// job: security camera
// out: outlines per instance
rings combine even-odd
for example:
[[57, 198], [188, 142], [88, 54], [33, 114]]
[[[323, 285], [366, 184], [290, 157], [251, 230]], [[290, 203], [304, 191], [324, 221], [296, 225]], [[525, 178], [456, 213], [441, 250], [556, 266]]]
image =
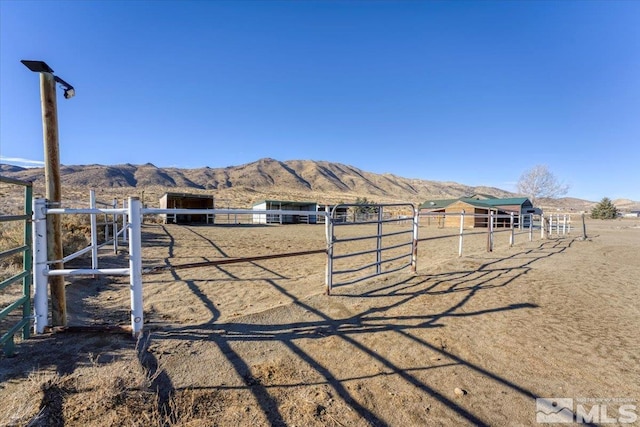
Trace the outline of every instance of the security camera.
[[75, 94], [75, 89], [69, 84], [58, 76], [54, 76], [54, 80], [61, 85], [64, 90], [64, 96], [67, 100], [68, 99], [72, 98]]

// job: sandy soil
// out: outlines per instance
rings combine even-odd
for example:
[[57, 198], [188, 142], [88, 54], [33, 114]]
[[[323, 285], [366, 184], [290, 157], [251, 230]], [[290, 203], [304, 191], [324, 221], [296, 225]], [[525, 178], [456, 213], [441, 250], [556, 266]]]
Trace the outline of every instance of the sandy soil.
[[[588, 221], [586, 241], [577, 233], [542, 240], [537, 232], [530, 243], [527, 233], [517, 234], [514, 247], [508, 247], [508, 233], [497, 234], [493, 252], [486, 252], [485, 234], [467, 236], [463, 258], [457, 258], [458, 241], [455, 237], [420, 241], [416, 275], [408, 269], [358, 283], [334, 287], [332, 296], [325, 295], [325, 254], [192, 268], [172, 269], [144, 276], [145, 333], [138, 341], [119, 334], [57, 332], [35, 337], [19, 344], [17, 357], [0, 359], [0, 398], [6, 408], [0, 412], [0, 425], [102, 426], [109, 425], [266, 425], [313, 426], [536, 425], [536, 397], [623, 399], [638, 407], [640, 384], [640, 220]], [[144, 228], [144, 267], [188, 264], [230, 258], [326, 248], [323, 225], [266, 226], [185, 226], [146, 224]], [[67, 287], [70, 323], [78, 325], [128, 324], [129, 292], [125, 282], [107, 278], [73, 280]], [[127, 255], [105, 253], [101, 266], [123, 265]], [[421, 227], [420, 238], [435, 237], [456, 231]], [[608, 416], [617, 419], [620, 402], [609, 403]]]

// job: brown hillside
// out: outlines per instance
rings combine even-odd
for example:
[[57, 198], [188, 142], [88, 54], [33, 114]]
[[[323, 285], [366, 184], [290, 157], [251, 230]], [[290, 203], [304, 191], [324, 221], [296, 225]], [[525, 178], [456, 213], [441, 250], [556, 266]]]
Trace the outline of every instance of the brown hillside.
[[[88, 189], [96, 189], [99, 199], [107, 200], [140, 196], [148, 206], [157, 206], [158, 200], [166, 191], [213, 194], [221, 207], [245, 208], [260, 200], [269, 199], [313, 200], [322, 203], [352, 202], [361, 197], [374, 202], [405, 202], [417, 204], [433, 198], [453, 198], [478, 193], [488, 194], [500, 197], [512, 197], [516, 195], [498, 188], [482, 186], [474, 187], [458, 183], [406, 178], [391, 174], [378, 174], [364, 171], [353, 166], [324, 161], [302, 160], [279, 161], [274, 159], [266, 158], [246, 164], [221, 168], [206, 167], [193, 169], [171, 168], [160, 168], [150, 163], [143, 164], [61, 166], [61, 174], [63, 199], [68, 203], [72, 201], [86, 205]], [[25, 168], [0, 164], [0, 173], [4, 176], [34, 182], [36, 194], [44, 192], [44, 168]], [[570, 198], [541, 201], [542, 207], [580, 211], [592, 209], [596, 202]], [[623, 200], [624, 208], [636, 206], [635, 202]]]

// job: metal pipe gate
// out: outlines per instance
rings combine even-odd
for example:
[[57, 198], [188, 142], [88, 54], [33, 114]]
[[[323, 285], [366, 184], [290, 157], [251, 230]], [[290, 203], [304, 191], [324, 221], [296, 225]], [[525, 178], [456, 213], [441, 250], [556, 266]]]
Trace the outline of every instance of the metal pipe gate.
[[[408, 267], [412, 267], [412, 272], [416, 272], [417, 248], [417, 237], [418, 221], [416, 208], [411, 204], [373, 204], [369, 205], [355, 204], [341, 204], [333, 207], [325, 222], [327, 244], [326, 295], [330, 295], [334, 286], [350, 284], [383, 274], [394, 272]], [[360, 257], [366, 258], [367, 254], [375, 256], [375, 260], [356, 267], [338, 270], [334, 267], [336, 260]], [[336, 228], [347, 227], [355, 227], [360, 228], [367, 226], [376, 226], [375, 234], [360, 234], [350, 237], [336, 236]], [[345, 242], [374, 241], [376, 247], [372, 245], [364, 249], [350, 252], [336, 253], [336, 248]], [[334, 276], [360, 272], [374, 268], [374, 272], [338, 283], [334, 282]], [[336, 216], [336, 212], [345, 208], [360, 211], [361, 215], [354, 214], [351, 222], [346, 218]], [[400, 211], [409, 211], [412, 215], [385, 216], [385, 208]], [[405, 229], [385, 231], [384, 224], [407, 225], [411, 225]], [[407, 236], [406, 240], [399, 243], [385, 244], [385, 238], [400, 237]], [[407, 261], [383, 271], [381, 266], [407, 258]], [[393, 254], [385, 258], [384, 254], [393, 252]], [[407, 252], [400, 252], [405, 248]]]
[[0, 177], [0, 182], [24, 187], [24, 213], [20, 215], [0, 215], [0, 222], [4, 223], [15, 222], [23, 222], [23, 241], [21, 246], [14, 247], [0, 252], [0, 259], [22, 253], [22, 272], [0, 281], [0, 291], [21, 281], [22, 287], [22, 295], [0, 311], [0, 321], [6, 318], [13, 312], [21, 308], [22, 314], [21, 319], [0, 336], [0, 343], [6, 356], [11, 357], [15, 352], [14, 337], [16, 333], [21, 332], [23, 340], [29, 338], [30, 334], [31, 308], [32, 262], [32, 225], [31, 220], [33, 187], [31, 183], [4, 177]]

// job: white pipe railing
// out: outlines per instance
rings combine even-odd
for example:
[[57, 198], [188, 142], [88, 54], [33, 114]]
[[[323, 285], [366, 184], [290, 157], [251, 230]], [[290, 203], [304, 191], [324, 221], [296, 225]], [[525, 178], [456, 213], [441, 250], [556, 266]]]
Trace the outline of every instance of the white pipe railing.
[[75, 269], [61, 269], [49, 270], [44, 273], [47, 276], [68, 276], [91, 275], [107, 275], [126, 276], [130, 273], [128, 268], [97, 269], [85, 269], [77, 268]]
[[[492, 251], [495, 244], [495, 233], [509, 231], [509, 246], [512, 247], [515, 243], [515, 235], [528, 233], [529, 237], [529, 241], [533, 241], [533, 227], [537, 214], [520, 214], [517, 216], [518, 220], [518, 229], [522, 229], [522, 223], [528, 223], [526, 231], [516, 232], [516, 213], [502, 214], [497, 214], [493, 212], [490, 214], [473, 214], [467, 215], [465, 211], [461, 209], [461, 212], [452, 212], [448, 213], [440, 212], [425, 212], [417, 214], [420, 217], [441, 217], [440, 219], [448, 217], [460, 217], [458, 234], [450, 234], [420, 239], [421, 241], [437, 239], [458, 237], [459, 241], [458, 246], [458, 257], [463, 256], [464, 244], [464, 237], [468, 235], [487, 234], [487, 251]], [[474, 218], [474, 228], [478, 227], [475, 218], [484, 219], [481, 223], [480, 227], [484, 228], [486, 226], [486, 231], [477, 231], [473, 232], [465, 231], [465, 220], [468, 217]], [[446, 224], [453, 226], [453, 221], [446, 221]], [[498, 225], [502, 225], [504, 228], [497, 231]], [[438, 221], [438, 228], [441, 228], [440, 224], [445, 222]], [[545, 222], [541, 215], [541, 225]], [[543, 224], [540, 228], [544, 229]]]
[[[273, 214], [275, 211], [244, 209], [142, 209], [139, 198], [129, 198], [126, 208], [104, 208], [96, 208], [93, 195], [90, 201], [91, 207], [87, 209], [55, 208], [47, 209], [45, 199], [35, 199], [33, 219], [35, 224], [34, 241], [34, 330], [38, 335], [44, 332], [48, 322], [47, 276], [70, 276], [93, 275], [129, 276], [131, 308], [131, 327], [133, 336], [139, 336], [144, 325], [142, 291], [142, 250], [141, 227], [143, 215], [164, 213], [185, 214], [201, 213], [210, 214], [238, 214], [242, 215]], [[117, 268], [103, 269], [97, 268], [97, 257], [92, 259], [92, 268], [57, 269], [53, 270], [49, 269], [50, 262], [47, 258], [46, 231], [46, 215], [61, 215], [64, 214], [89, 214], [95, 222], [95, 215], [120, 215], [127, 220], [121, 229], [114, 228], [114, 238], [98, 245], [94, 237], [97, 233], [92, 224], [92, 245], [64, 258], [62, 262], [70, 260], [90, 251], [95, 252], [98, 248], [117, 240], [119, 235], [128, 232], [129, 254], [129, 268]], [[301, 211], [292, 211], [284, 210], [277, 213], [284, 215], [299, 215]], [[313, 212], [317, 216], [327, 216], [322, 212]]]
[[[134, 336], [138, 336], [142, 331], [144, 320], [142, 292], [142, 246], [141, 227], [143, 215], [172, 214], [287, 215], [298, 215], [306, 211], [290, 210], [218, 209], [165, 209], [143, 208], [139, 199], [135, 197], [129, 197], [126, 208], [117, 208], [117, 203], [110, 209], [97, 208], [93, 206], [87, 209], [47, 208], [45, 199], [34, 199], [34, 211], [33, 215], [34, 227], [34, 252], [34, 302], [35, 318], [34, 329], [37, 334], [43, 333], [48, 321], [47, 276], [111, 275], [118, 276], [129, 276], [131, 308], [131, 328]], [[410, 261], [385, 272], [397, 271], [408, 266], [415, 272], [417, 261], [418, 228], [420, 216], [426, 216], [409, 204], [390, 204], [388, 205], [370, 205], [377, 208], [377, 221], [368, 220], [361, 223], [336, 222], [335, 214], [336, 207], [330, 212], [315, 211], [311, 214], [325, 219], [326, 252], [327, 256], [325, 283], [328, 295], [334, 285], [334, 274], [351, 273], [375, 266], [377, 272], [342, 284], [353, 283], [382, 274], [382, 264], [403, 259], [408, 256]], [[92, 257], [92, 268], [58, 269], [50, 271], [47, 256], [46, 233], [46, 216], [59, 214], [89, 214], [95, 219], [96, 214], [121, 215], [125, 220], [121, 229], [114, 229], [114, 241], [119, 235], [128, 233], [129, 259], [129, 268], [117, 268], [103, 269], [97, 268], [97, 258]], [[514, 214], [504, 215], [492, 211], [488, 214], [470, 216], [485, 218], [488, 231], [487, 251], [493, 250], [493, 238], [495, 225], [499, 223], [504, 226], [509, 219], [510, 247], [515, 243]], [[383, 224], [389, 223], [406, 224], [407, 218], [403, 216], [396, 218], [383, 215], [383, 207], [400, 207], [413, 209], [413, 220], [410, 229], [384, 233]], [[334, 260], [361, 254], [376, 253], [375, 262], [355, 268], [339, 271], [334, 270]], [[334, 231], [336, 226], [377, 224], [376, 235], [336, 238]], [[335, 243], [368, 239], [376, 239], [375, 248], [345, 254], [335, 255], [334, 248]], [[465, 220], [468, 216], [463, 211], [454, 215], [460, 215], [459, 234], [439, 237], [459, 237], [458, 256], [462, 256]], [[383, 237], [406, 234], [412, 235], [410, 241], [383, 246]], [[411, 248], [409, 253], [400, 255], [394, 254], [385, 258], [381, 255], [387, 251], [400, 249], [406, 246]], [[98, 246], [93, 236], [94, 226], [92, 225], [92, 245], [72, 255], [78, 256], [89, 251], [95, 252]], [[540, 214], [541, 238], [545, 237], [545, 216]], [[534, 217], [532, 213], [529, 218], [529, 240], [532, 240]], [[89, 203], [95, 205], [94, 195]], [[364, 205], [339, 205], [360, 207]], [[63, 262], [73, 258], [64, 257]], [[450, 215], [438, 213], [439, 216]], [[547, 231], [552, 232], [551, 225]], [[524, 216], [519, 216], [520, 222]]]

